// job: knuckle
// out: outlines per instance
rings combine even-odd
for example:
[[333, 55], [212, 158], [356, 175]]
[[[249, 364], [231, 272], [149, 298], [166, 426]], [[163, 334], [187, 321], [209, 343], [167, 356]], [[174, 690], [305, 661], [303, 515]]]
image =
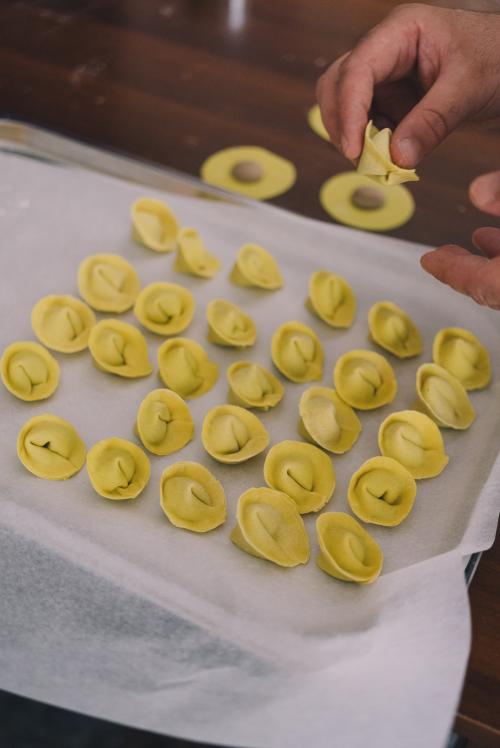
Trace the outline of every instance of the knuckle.
[[432, 107], [426, 107], [421, 110], [421, 117], [424, 124], [431, 133], [436, 141], [441, 141], [449, 134], [451, 129], [443, 113]]

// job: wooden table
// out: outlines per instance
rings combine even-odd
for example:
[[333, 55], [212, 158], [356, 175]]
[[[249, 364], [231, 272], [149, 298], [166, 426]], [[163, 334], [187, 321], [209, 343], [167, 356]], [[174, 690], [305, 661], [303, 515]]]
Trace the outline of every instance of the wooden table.
[[[28, 2], [4, 0], [0, 7], [0, 98], [3, 114], [58, 130], [92, 143], [195, 174], [204, 158], [219, 148], [237, 144], [259, 144], [292, 160], [298, 168], [298, 183], [274, 203], [299, 213], [328, 221], [318, 201], [318, 190], [325, 179], [349, 166], [335, 150], [308, 129], [305, 113], [314, 101], [314, 82], [330, 61], [346, 50], [396, 4], [391, 0], [360, 0], [344, 3], [321, 0], [99, 0]], [[468, 128], [454, 134], [418, 169], [423, 180], [413, 189], [418, 206], [413, 221], [391, 234], [432, 245], [453, 241], [470, 247], [470, 232], [480, 224], [500, 225], [481, 216], [467, 201], [467, 184], [476, 175], [500, 166], [500, 127], [497, 121], [479, 129]], [[483, 557], [470, 591], [474, 636], [469, 668], [455, 728], [481, 746], [500, 746], [500, 600], [497, 584], [500, 573], [500, 544], [499, 540]], [[483, 0], [484, 8], [496, 4]]]

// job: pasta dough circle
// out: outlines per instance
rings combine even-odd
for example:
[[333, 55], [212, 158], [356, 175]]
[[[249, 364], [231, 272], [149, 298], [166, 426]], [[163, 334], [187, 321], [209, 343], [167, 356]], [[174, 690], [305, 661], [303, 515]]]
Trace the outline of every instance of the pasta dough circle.
[[164, 342], [158, 349], [158, 357], [159, 375], [165, 386], [172, 390], [185, 399], [198, 397], [209, 391], [214, 385], [218, 377], [218, 365], [210, 360], [202, 346], [195, 341], [187, 338], [175, 338]]
[[390, 414], [381, 424], [378, 434], [378, 444], [382, 455], [393, 458], [403, 465], [415, 479], [431, 478], [440, 474], [448, 463], [449, 459], [446, 453], [443, 439], [437, 424], [425, 414], [412, 410], [406, 410]]
[[407, 358], [419, 355], [422, 351], [422, 341], [420, 333], [410, 316], [401, 308], [389, 301], [380, 301], [371, 307], [368, 314], [368, 323], [371, 336], [375, 343], [399, 358]]
[[[292, 187], [296, 180], [296, 170], [294, 165], [289, 161], [263, 148], [252, 146], [239, 146], [224, 149], [210, 156], [201, 166], [201, 177], [207, 183], [260, 200], [270, 199], [286, 192]], [[256, 181], [248, 182], [236, 179], [234, 175], [234, 169], [240, 162], [258, 162], [262, 171], [262, 177]]]
[[254, 414], [243, 408], [233, 405], [219, 405], [208, 411], [204, 417], [201, 437], [203, 445], [208, 454], [216, 460], [223, 463], [234, 464], [243, 462], [261, 453], [269, 445], [269, 435], [260, 420]]
[[101, 370], [127, 378], [135, 378], [149, 375], [153, 368], [149, 358], [146, 340], [140, 331], [132, 325], [115, 319], [104, 319], [97, 323], [92, 329], [89, 339], [89, 348], [96, 365]]
[[383, 554], [379, 545], [363, 527], [350, 515], [340, 512], [326, 512], [319, 516], [316, 522], [317, 535], [320, 548], [320, 552], [317, 558], [317, 565], [328, 574], [340, 580], [364, 584], [371, 583], [379, 576], [383, 563]]
[[84, 259], [78, 268], [78, 290], [84, 301], [94, 309], [103, 312], [122, 313], [131, 308], [140, 290], [140, 282], [137, 274], [132, 265], [119, 255], [113, 254], [95, 254]]
[[16, 397], [25, 401], [34, 401], [46, 399], [52, 395], [58, 386], [60, 377], [60, 367], [55, 358], [40, 344], [30, 341], [19, 341], [11, 344], [4, 349], [0, 362], [0, 374], [5, 387]]
[[242, 550], [256, 557], [265, 559], [283, 567], [292, 567], [308, 562], [310, 554], [309, 539], [302, 519], [293, 501], [283, 493], [269, 488], [250, 488], [239, 497], [237, 508], [237, 523], [230, 536], [232, 542]]
[[70, 423], [59, 417], [49, 414], [44, 414], [33, 417], [25, 423], [18, 434], [17, 443], [17, 453], [20, 460], [26, 469], [37, 477], [52, 480], [65, 480], [79, 472], [85, 462], [86, 448], [84, 443], [75, 429]]
[[237, 258], [230, 275], [230, 280], [237, 285], [245, 287], [255, 287], [267, 290], [275, 290], [283, 287], [283, 279], [277, 263], [273, 256], [269, 252], [258, 245], [254, 244], [244, 244], [238, 252]]
[[194, 423], [189, 408], [181, 397], [171, 390], [157, 389], [149, 393], [143, 400], [138, 409], [136, 425], [138, 434], [144, 447], [154, 454], [164, 456], [180, 450], [194, 437]]
[[179, 226], [176, 216], [166, 204], [159, 200], [151, 198], [143, 197], [134, 202], [131, 209], [132, 235], [135, 240], [147, 248], [157, 252], [169, 252], [175, 250]]
[[294, 382], [304, 382], [321, 379], [323, 374], [323, 366], [324, 354], [320, 340], [311, 328], [297, 321], [291, 321], [283, 324], [273, 334], [271, 346], [271, 355], [274, 364], [285, 377]]
[[255, 342], [257, 334], [255, 324], [251, 318], [240, 309], [237, 305], [222, 299], [216, 299], [209, 302], [206, 309], [206, 314], [208, 325], [208, 340], [218, 345], [232, 347], [247, 347], [252, 346]]
[[384, 203], [379, 209], [358, 208], [353, 202], [353, 196], [360, 188], [373, 187], [373, 181], [368, 177], [364, 177], [353, 171], [338, 174], [325, 181], [320, 190], [320, 202], [325, 211], [338, 222], [360, 229], [372, 231], [386, 231], [397, 228], [410, 220], [415, 210], [415, 204], [412, 196], [408, 189], [401, 185], [386, 188], [383, 184], [377, 185], [377, 190], [383, 191]]
[[281, 400], [284, 394], [284, 388], [280, 381], [270, 372], [260, 365], [252, 362], [238, 361], [227, 368], [227, 378], [229, 386], [229, 400], [234, 404], [249, 408], [254, 408], [265, 410], [276, 406]]
[[459, 380], [442, 367], [436, 364], [427, 363], [420, 366], [417, 372], [416, 378], [417, 394], [424, 411], [441, 426], [461, 430], [467, 429], [475, 419], [475, 412], [466, 391]]
[[210, 531], [223, 524], [226, 518], [226, 496], [222, 485], [203, 465], [193, 462], [178, 462], [164, 469], [161, 477], [160, 496], [160, 504], [166, 516], [174, 526], [194, 532], [202, 533]]
[[309, 125], [313, 131], [323, 139], [329, 142], [331, 142], [329, 135], [323, 123], [319, 106], [316, 104], [310, 108], [308, 112], [307, 119]]
[[368, 176], [372, 179], [385, 185], [392, 186], [409, 181], [420, 181], [415, 169], [405, 169], [393, 163], [390, 151], [390, 144], [392, 132], [388, 127], [381, 130], [374, 126], [370, 119], [365, 129], [364, 146], [358, 164], [357, 170], [359, 174]]
[[193, 295], [185, 288], [178, 284], [163, 282], [156, 282], [150, 284], [142, 289], [137, 298], [134, 307], [134, 313], [139, 322], [147, 329], [159, 335], [175, 335], [186, 329], [191, 322], [195, 311], [195, 303]]
[[121, 438], [113, 437], [96, 442], [87, 454], [87, 470], [91, 484], [96, 492], [102, 497], [113, 500], [135, 499], [144, 489], [150, 479], [150, 462], [143, 450], [133, 443]]
[[306, 439], [335, 454], [343, 454], [349, 450], [357, 440], [362, 430], [361, 422], [351, 407], [342, 401], [333, 389], [325, 387], [313, 386], [303, 392], [299, 404], [299, 433]]
[[338, 328], [347, 328], [351, 326], [356, 313], [356, 299], [349, 283], [342, 277], [334, 273], [324, 270], [318, 270], [311, 275], [309, 281], [309, 295], [305, 305], [323, 321], [330, 326]]
[[352, 350], [339, 357], [334, 368], [333, 378], [336, 390], [341, 399], [353, 408], [364, 410], [371, 410], [390, 403], [395, 397], [397, 390], [397, 384], [394, 371], [383, 355], [367, 350]]
[[268, 486], [284, 493], [296, 503], [299, 513], [303, 514], [321, 510], [332, 496], [335, 488], [336, 478], [330, 457], [315, 446], [298, 441], [286, 440], [272, 446], [266, 457], [264, 465], [264, 478]]
[[365, 522], [390, 527], [398, 525], [407, 517], [412, 510], [417, 490], [415, 480], [406, 468], [399, 462], [389, 457], [381, 456], [368, 459], [352, 476], [348, 488], [348, 502], [354, 514]]
[[220, 261], [210, 253], [206, 248], [198, 231], [192, 228], [182, 228], [178, 234], [177, 241], [177, 254], [174, 269], [179, 272], [188, 274], [203, 278], [211, 278], [217, 273], [220, 268]]
[[48, 295], [39, 300], [32, 309], [31, 322], [33, 330], [40, 341], [49, 348], [62, 353], [72, 353], [84, 350], [87, 346], [91, 328], [95, 325], [96, 319], [92, 310], [82, 301], [72, 296], [66, 295]]
[[435, 363], [441, 366], [458, 379], [466, 390], [482, 389], [488, 385], [491, 379], [491, 367], [489, 354], [487, 350], [476, 336], [468, 330], [461, 328], [453, 327], [440, 330], [436, 335], [433, 342], [432, 356]]

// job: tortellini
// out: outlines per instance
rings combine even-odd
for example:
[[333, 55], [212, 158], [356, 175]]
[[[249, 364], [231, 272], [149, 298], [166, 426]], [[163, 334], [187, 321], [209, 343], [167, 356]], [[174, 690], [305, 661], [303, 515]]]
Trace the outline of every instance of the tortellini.
[[406, 312], [394, 304], [388, 301], [382, 301], [373, 305], [369, 311], [368, 318], [369, 329], [372, 339], [380, 346], [399, 358], [407, 358], [419, 355], [422, 351], [422, 341], [419, 331], [412, 320]]
[[87, 457], [87, 469], [90, 481], [95, 491], [102, 497], [113, 500], [135, 499], [144, 489], [150, 479], [150, 462], [145, 453], [136, 444], [121, 438], [113, 437], [97, 442], [89, 451]]
[[284, 394], [284, 388], [280, 381], [270, 372], [260, 365], [252, 362], [239, 361], [232, 364], [227, 371], [227, 378], [229, 386], [229, 398], [232, 403], [245, 407], [266, 410], [276, 406], [281, 400]]
[[297, 321], [291, 321], [281, 325], [273, 334], [271, 346], [271, 352], [273, 363], [284, 376], [294, 382], [304, 382], [321, 379], [323, 374], [323, 366], [324, 354], [320, 340], [311, 328]]
[[419, 367], [416, 379], [417, 393], [424, 410], [441, 426], [461, 430], [468, 428], [475, 419], [475, 412], [466, 391], [459, 380], [442, 367], [436, 364], [427, 363]]
[[9, 345], [4, 351], [0, 363], [0, 370], [2, 381], [11, 394], [24, 401], [34, 401], [46, 399], [52, 395], [58, 386], [60, 375], [60, 367], [54, 357], [40, 344], [29, 341], [19, 341]]
[[137, 298], [134, 307], [134, 313], [140, 323], [147, 329], [159, 335], [175, 335], [186, 329], [191, 322], [195, 311], [195, 303], [193, 295], [185, 288], [176, 284], [164, 282], [155, 282], [142, 289]]
[[379, 456], [368, 460], [352, 475], [348, 489], [348, 502], [355, 515], [366, 522], [389, 527], [399, 525], [408, 515], [412, 510], [416, 494], [416, 482], [407, 469], [397, 461], [389, 457]]
[[342, 512], [326, 512], [319, 516], [316, 522], [316, 528], [320, 552], [317, 558], [317, 565], [328, 574], [340, 580], [365, 584], [373, 582], [380, 574], [383, 563], [383, 554], [379, 545], [363, 527], [351, 516]]
[[144, 447], [154, 454], [164, 456], [172, 453], [181, 449], [194, 437], [194, 424], [189, 408], [181, 397], [173, 391], [162, 389], [156, 389], [148, 394], [140, 404], [137, 415], [136, 428]]
[[335, 454], [343, 454], [351, 448], [357, 440], [362, 430], [361, 422], [351, 407], [342, 401], [333, 389], [319, 386], [314, 386], [304, 391], [299, 402], [299, 433], [306, 439]]
[[392, 131], [388, 128], [379, 131], [370, 119], [365, 129], [364, 144], [357, 168], [359, 174], [368, 176], [385, 185], [397, 185], [409, 181], [420, 181], [414, 169], [405, 169], [395, 164], [392, 160], [390, 150]]
[[219, 405], [208, 411], [204, 418], [201, 437], [203, 445], [208, 454], [216, 460], [223, 463], [234, 464], [243, 462], [261, 453], [269, 445], [269, 435], [260, 420], [254, 414], [243, 408], [233, 405]]
[[310, 554], [309, 539], [302, 519], [294, 502], [282, 492], [267, 488], [250, 488], [239, 497], [237, 508], [237, 523], [230, 536], [233, 543], [242, 550], [256, 557], [265, 559], [283, 567], [292, 567], [308, 562]]
[[455, 327], [440, 330], [434, 338], [432, 355], [435, 363], [441, 366], [458, 379], [466, 390], [480, 389], [487, 386], [491, 378], [491, 370], [490, 359], [488, 351], [474, 334], [467, 330]]
[[347, 404], [356, 409], [365, 410], [375, 409], [391, 402], [395, 397], [397, 390], [397, 383], [394, 371], [385, 358], [380, 354], [367, 350], [353, 350], [344, 354], [338, 359], [334, 369], [333, 379], [338, 394]]
[[147, 342], [141, 332], [135, 326], [113, 319], [104, 319], [95, 325], [91, 332], [89, 340], [89, 348], [96, 366], [104, 371], [128, 378], [144, 377], [150, 374], [153, 368], [148, 356]]
[[159, 252], [169, 252], [175, 249], [179, 227], [177, 219], [168, 206], [160, 200], [143, 197], [134, 202], [131, 209], [132, 233], [134, 239], [149, 249]]
[[301, 514], [320, 510], [330, 500], [335, 488], [336, 479], [331, 460], [325, 453], [315, 446], [292, 440], [285, 440], [273, 446], [267, 454], [264, 465], [264, 479], [270, 487], [285, 493], [296, 503], [298, 510]]
[[198, 231], [192, 228], [184, 228], [179, 231], [177, 242], [177, 253], [174, 268], [176, 271], [196, 276], [202, 278], [211, 278], [217, 273], [220, 268], [220, 261], [208, 251], [205, 246]]
[[218, 377], [218, 365], [209, 359], [203, 347], [195, 341], [187, 338], [175, 338], [165, 342], [158, 348], [158, 357], [159, 375], [165, 386], [172, 390], [185, 399], [196, 398], [208, 392], [214, 385]]
[[256, 287], [268, 290], [275, 290], [283, 287], [283, 279], [277, 263], [270, 253], [258, 245], [252, 244], [246, 244], [240, 248], [236, 261], [231, 273], [230, 278], [233, 283], [243, 287], [250, 286]]
[[431, 478], [440, 474], [448, 463], [449, 459], [446, 453], [443, 439], [440, 431], [435, 422], [423, 413], [412, 410], [406, 410], [390, 414], [381, 424], [378, 434], [378, 444], [382, 455], [393, 458], [403, 465], [415, 479]]
[[56, 416], [49, 414], [42, 414], [34, 417], [24, 424], [19, 433], [17, 441], [17, 454], [25, 468], [39, 478], [54, 480], [66, 480], [81, 470], [85, 462], [86, 448], [84, 443], [75, 429], [70, 423]]
[[334, 328], [349, 328], [353, 322], [356, 312], [356, 298], [350, 285], [344, 278], [334, 273], [324, 270], [320, 270], [313, 273], [309, 280], [309, 295], [305, 305], [323, 321]]
[[160, 499], [161, 506], [167, 517], [174, 526], [195, 532], [202, 533], [210, 531], [223, 524], [226, 518], [226, 496], [222, 485], [203, 465], [193, 462], [178, 462], [166, 468], [161, 476]]
[[62, 353], [72, 353], [84, 350], [88, 345], [88, 340], [91, 329], [96, 324], [96, 319], [92, 310], [85, 303], [74, 297], [67, 295], [50, 295], [39, 300], [34, 307], [31, 314], [31, 322], [33, 330], [40, 341], [49, 348]]
[[102, 312], [121, 313], [126, 311], [133, 306], [135, 300], [140, 290], [140, 282], [137, 274], [132, 265], [119, 255], [111, 254], [97, 254], [88, 257], [80, 264], [78, 272], [78, 290], [84, 301], [94, 309]]
[[228, 301], [220, 299], [210, 301], [207, 306], [206, 313], [208, 324], [208, 340], [213, 343], [223, 346], [236, 347], [246, 347], [251, 346], [255, 343], [256, 337], [256, 328], [253, 320], [236, 305]]

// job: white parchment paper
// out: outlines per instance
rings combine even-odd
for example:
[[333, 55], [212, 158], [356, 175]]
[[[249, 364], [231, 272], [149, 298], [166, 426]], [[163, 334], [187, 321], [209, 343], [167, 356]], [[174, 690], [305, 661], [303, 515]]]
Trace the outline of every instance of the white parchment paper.
[[[117, 252], [133, 262], [143, 283], [169, 279], [187, 286], [196, 296], [197, 312], [187, 334], [204, 344], [222, 369], [213, 391], [190, 403], [198, 437], [180, 452], [164, 459], [151, 456], [152, 474], [149, 486], [137, 501], [109, 502], [95, 495], [84, 470], [68, 482], [41, 481], [28, 474], [16, 458], [15, 440], [22, 423], [37, 413], [52, 412], [72, 422], [88, 445], [112, 435], [132, 439], [136, 410], [144, 395], [159, 384], [155, 376], [129, 382], [95, 370], [88, 352], [58, 358], [62, 371], [60, 387], [49, 401], [26, 405], [2, 389], [0, 396], [0, 687], [56, 704], [165, 733], [231, 745], [263, 747], [325, 746], [442, 746], [454, 716], [469, 647], [469, 615], [461, 556], [492, 545], [499, 507], [500, 386], [496, 376], [488, 389], [471, 395], [479, 417], [467, 433], [444, 432], [450, 465], [438, 479], [419, 482], [415, 510], [399, 528], [369, 528], [386, 553], [383, 575], [374, 586], [361, 587], [336, 582], [316, 568], [315, 516], [305, 518], [314, 553], [309, 565], [288, 571], [243, 554], [228, 541], [238, 496], [245, 488], [262, 484], [263, 455], [239, 467], [219, 466], [204, 453], [199, 437], [204, 412], [226, 399], [225, 367], [235, 360], [250, 359], [270, 366], [270, 338], [279, 323], [296, 318], [316, 329], [326, 352], [324, 384], [330, 385], [333, 365], [338, 355], [354, 347], [374, 347], [367, 338], [367, 311], [373, 302], [386, 298], [406, 308], [422, 330], [426, 349], [418, 360], [392, 361], [400, 388], [393, 404], [361, 416], [364, 431], [352, 452], [332, 460], [338, 477], [335, 495], [325, 509], [348, 511], [345, 492], [352, 472], [377, 451], [377, 427], [390, 411], [413, 406], [415, 368], [430, 357], [433, 334], [442, 326], [461, 325], [477, 333], [490, 350], [495, 373], [500, 372], [500, 318], [435, 282], [419, 269], [420, 246], [308, 220], [268, 208], [239, 207], [148, 191], [168, 201], [184, 226], [195, 226], [224, 265], [216, 279], [205, 281], [173, 272], [173, 255], [158, 255], [135, 244], [129, 237], [129, 208], [144, 188], [77, 169], [38, 163], [14, 155], [0, 154], [1, 293], [0, 297], [1, 347], [17, 339], [33, 339], [29, 314], [36, 300], [49, 293], [77, 293], [76, 274], [79, 261], [94, 252]], [[159, 478], [165, 466], [179, 459], [194, 459], [206, 465], [225, 485], [229, 507], [227, 524], [206, 536], [193, 535], [170, 526], [159, 506]], [[332, 331], [304, 309], [308, 275], [320, 267], [334, 270], [349, 279], [358, 297], [358, 319], [349, 331]], [[206, 343], [205, 304], [218, 296], [238, 302], [257, 322], [257, 346], [242, 353]], [[249, 241], [260, 243], [276, 255], [285, 277], [285, 289], [273, 293], [236, 287], [227, 280], [238, 247]], [[261, 417], [273, 441], [296, 437], [297, 405], [304, 386], [286, 382], [284, 402]], [[153, 361], [162, 339], [145, 332]], [[134, 322], [131, 311], [121, 318]]]

